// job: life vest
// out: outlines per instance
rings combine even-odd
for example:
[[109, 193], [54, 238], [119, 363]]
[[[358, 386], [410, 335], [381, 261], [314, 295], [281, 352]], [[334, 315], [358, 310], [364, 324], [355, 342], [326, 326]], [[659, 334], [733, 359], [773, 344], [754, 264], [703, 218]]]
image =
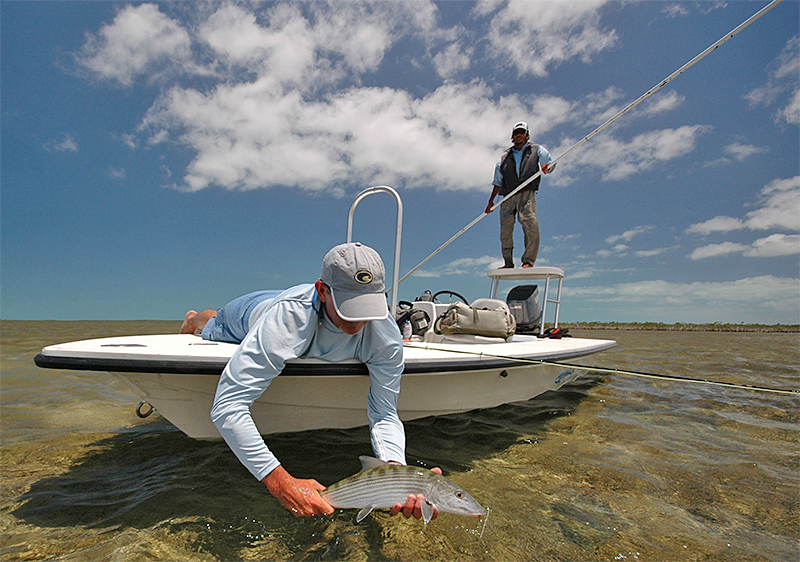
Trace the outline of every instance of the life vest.
[[[512, 192], [516, 187], [539, 171], [538, 145], [528, 143], [523, 149], [519, 177], [517, 176], [515, 159], [512, 154], [513, 147], [508, 149], [501, 158], [500, 168], [503, 179], [500, 187], [499, 194], [505, 196]], [[538, 190], [541, 178], [541, 176], [535, 180], [528, 184], [523, 190]]]

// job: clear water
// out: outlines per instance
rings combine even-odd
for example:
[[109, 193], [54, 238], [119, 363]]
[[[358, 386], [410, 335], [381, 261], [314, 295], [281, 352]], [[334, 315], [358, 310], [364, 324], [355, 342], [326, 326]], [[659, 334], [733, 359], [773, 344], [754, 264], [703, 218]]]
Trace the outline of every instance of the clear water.
[[[357, 525], [352, 510], [329, 517], [294, 519], [254, 480], [222, 442], [200, 442], [189, 439], [156, 414], [142, 421], [133, 414], [137, 399], [122, 382], [101, 373], [39, 370], [31, 360], [41, 347], [52, 343], [118, 334], [176, 332], [179, 324], [167, 322], [10, 322], [2, 322], [2, 356], [0, 366], [0, 560], [138, 561], [143, 560], [567, 560], [796, 560], [800, 558], [800, 401], [796, 397], [612, 375], [590, 375], [573, 385], [522, 404], [406, 423], [409, 461], [438, 467], [491, 510], [488, 522], [444, 513], [428, 526], [379, 512]], [[593, 357], [594, 365], [775, 387], [800, 388], [800, 334], [640, 332], [603, 332], [575, 334], [618, 340], [619, 347]], [[329, 484], [359, 470], [358, 455], [371, 453], [366, 429], [307, 432], [268, 437], [269, 444], [291, 473]]]

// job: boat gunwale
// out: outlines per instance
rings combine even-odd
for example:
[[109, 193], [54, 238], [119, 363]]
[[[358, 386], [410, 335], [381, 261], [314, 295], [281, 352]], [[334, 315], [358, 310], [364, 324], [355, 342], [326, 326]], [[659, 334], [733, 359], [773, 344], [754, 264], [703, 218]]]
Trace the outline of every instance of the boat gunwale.
[[[188, 361], [184, 359], [142, 359], [83, 357], [42, 353], [35, 355], [34, 363], [41, 368], [83, 371], [97, 371], [119, 373], [141, 373], [187, 375], [220, 375], [227, 364], [227, 360]], [[414, 359], [405, 361], [403, 375], [501, 369], [531, 365], [535, 366], [539, 361], [568, 360], [593, 354], [615, 346], [614, 340], [593, 340], [607, 342], [607, 345], [573, 350], [560, 350], [532, 355], [502, 356], [477, 351], [468, 353], [470, 358], [424, 360]], [[280, 376], [369, 376], [366, 364], [358, 362], [288, 362]], [[431, 347], [430, 351], [448, 351]]]

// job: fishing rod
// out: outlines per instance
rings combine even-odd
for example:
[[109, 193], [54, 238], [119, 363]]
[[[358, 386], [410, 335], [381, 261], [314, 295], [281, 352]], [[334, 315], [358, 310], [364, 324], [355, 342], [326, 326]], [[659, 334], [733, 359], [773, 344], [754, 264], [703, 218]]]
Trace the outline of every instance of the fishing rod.
[[[643, 94], [620, 111], [552, 161], [552, 166], [591, 139], [677, 77], [750, 25], [781, 2], [783, 0], [772, 0], [770, 3], [707, 48]], [[488, 213], [483, 212], [402, 277], [397, 284], [403, 281], [426, 263], [504, 202], [543, 174], [540, 169], [530, 178], [522, 183], [514, 190], [493, 205]]]
[[405, 343], [404, 346], [413, 347], [419, 349], [464, 354], [495, 359], [500, 359], [524, 364], [541, 365], [546, 365], [577, 369], [607, 374], [612, 374], [687, 383], [703, 384], [752, 391], [789, 395], [800, 397], [800, 390], [766, 387], [755, 385], [741, 384], [675, 375], [669, 375], [610, 368], [580, 365], [557, 361], [537, 360], [464, 350], [444, 348], [427, 345], [421, 346]]

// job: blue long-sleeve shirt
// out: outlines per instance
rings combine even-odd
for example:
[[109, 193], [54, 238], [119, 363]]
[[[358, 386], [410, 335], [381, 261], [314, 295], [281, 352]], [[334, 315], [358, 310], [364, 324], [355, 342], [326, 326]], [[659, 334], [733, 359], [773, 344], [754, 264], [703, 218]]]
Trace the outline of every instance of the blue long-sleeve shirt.
[[301, 285], [286, 291], [267, 305], [224, 369], [218, 384], [211, 417], [223, 438], [239, 459], [257, 479], [261, 480], [280, 464], [265, 443], [250, 414], [249, 407], [268, 387], [271, 381], [281, 373], [287, 361], [297, 358], [316, 358], [328, 361], [339, 361], [356, 358], [367, 365], [371, 377], [367, 408], [373, 452], [380, 460], [405, 463], [405, 432], [397, 412], [401, 376], [404, 366], [401, 334], [392, 318], [370, 322], [356, 335], [347, 335], [335, 326], [326, 315], [319, 312], [322, 305], [313, 285]]

